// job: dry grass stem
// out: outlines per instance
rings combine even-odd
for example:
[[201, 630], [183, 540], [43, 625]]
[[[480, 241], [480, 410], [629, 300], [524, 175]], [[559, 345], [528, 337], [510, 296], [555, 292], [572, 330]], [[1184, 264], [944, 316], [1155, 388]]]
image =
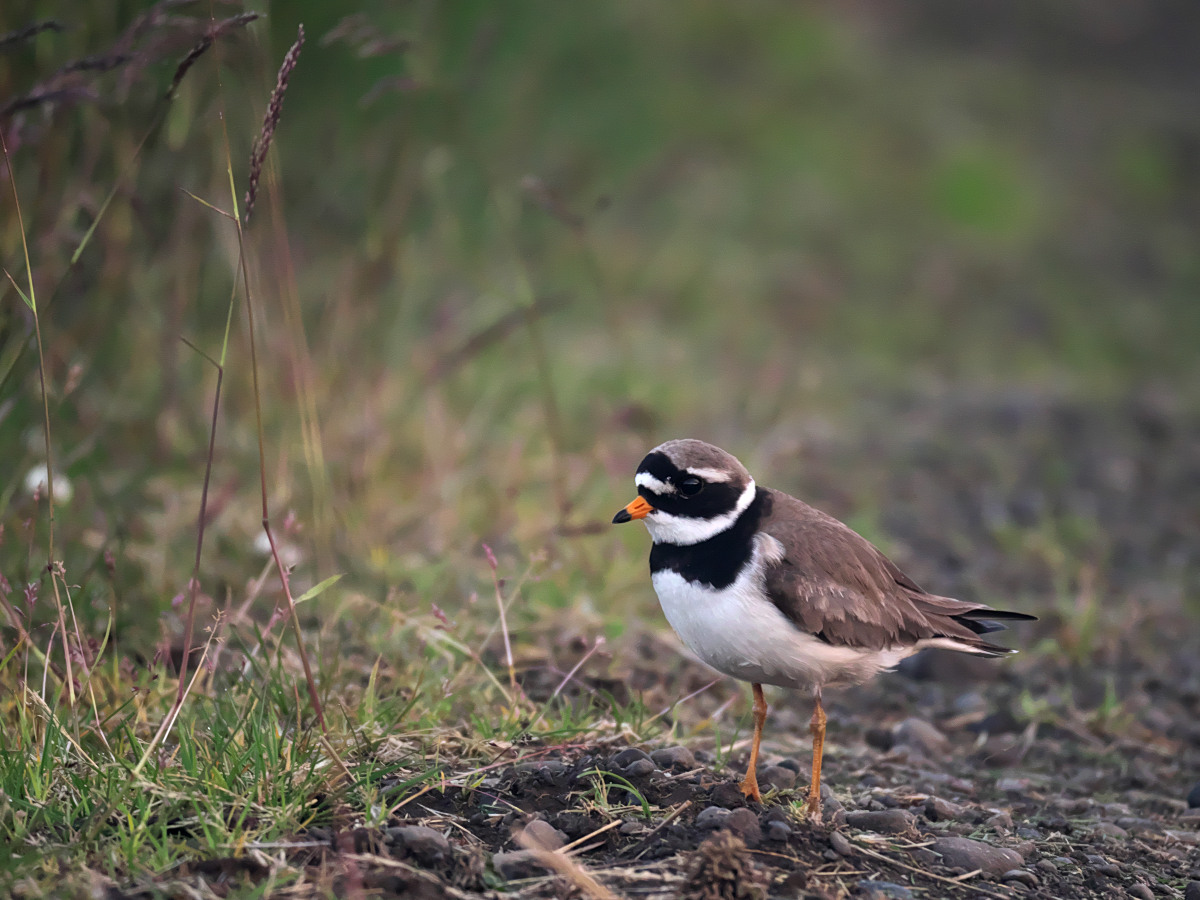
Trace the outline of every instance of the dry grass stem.
[[515, 836], [516, 842], [531, 854], [532, 858], [540, 865], [555, 872], [564, 877], [585, 896], [600, 900], [618, 900], [617, 896], [593, 878], [581, 864], [562, 851], [548, 848], [535, 837], [524, 830]]

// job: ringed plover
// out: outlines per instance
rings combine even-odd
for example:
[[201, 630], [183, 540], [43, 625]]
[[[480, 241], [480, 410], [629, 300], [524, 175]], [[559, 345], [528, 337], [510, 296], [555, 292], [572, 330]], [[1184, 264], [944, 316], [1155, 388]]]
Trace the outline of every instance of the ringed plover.
[[666, 441], [644, 457], [634, 477], [639, 496], [615, 515], [614, 524], [642, 519], [652, 538], [650, 565], [652, 582], [667, 620], [683, 641], [699, 658], [718, 671], [753, 684], [754, 733], [748, 770], [739, 787], [750, 800], [762, 800], [755, 773], [767, 710], [762, 684], [811, 689], [816, 704], [809, 728], [813, 737], [813, 765], [807, 808], [811, 819], [820, 822], [820, 777], [826, 721], [821, 701], [823, 688], [860, 683], [923, 649], [936, 647], [996, 658], [1016, 652], [986, 641], [982, 636], [1005, 627], [996, 620], [1030, 620], [1037, 617], [930, 594], [916, 584], [874, 546], [840, 521], [782, 492], [758, 486], [741, 463], [729, 453], [699, 440]]

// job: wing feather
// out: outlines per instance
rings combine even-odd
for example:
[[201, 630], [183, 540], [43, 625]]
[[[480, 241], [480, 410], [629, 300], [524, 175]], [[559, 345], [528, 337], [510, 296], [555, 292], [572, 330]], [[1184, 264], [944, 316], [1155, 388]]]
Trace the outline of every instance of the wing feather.
[[834, 645], [877, 650], [946, 638], [970, 651], [992, 655], [1010, 651], [981, 639], [978, 635], [1002, 627], [988, 619], [1033, 619], [1023, 614], [994, 610], [984, 605], [928, 594], [873, 545], [839, 521], [781, 492], [763, 489], [768, 495], [771, 509], [762, 526], [784, 550], [765, 568], [766, 588], [771, 600], [796, 627]]

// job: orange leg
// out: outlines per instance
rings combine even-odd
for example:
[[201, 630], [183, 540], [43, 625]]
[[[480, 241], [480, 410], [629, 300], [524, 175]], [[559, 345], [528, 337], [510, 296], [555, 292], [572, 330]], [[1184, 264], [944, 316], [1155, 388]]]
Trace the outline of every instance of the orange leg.
[[751, 755], [746, 775], [739, 786], [743, 794], [750, 800], [761, 802], [761, 796], [756, 777], [756, 770], [762, 733], [768, 710], [761, 684], [752, 683], [754, 701], [753, 705], [754, 731]]
[[821, 700], [821, 693], [819, 689], [815, 693], [815, 708], [810, 724], [810, 729], [813, 739], [813, 754], [812, 777], [807, 805], [807, 811], [813, 823], [819, 823], [821, 819], [820, 788], [820, 780], [824, 741], [826, 726], [826, 717]]

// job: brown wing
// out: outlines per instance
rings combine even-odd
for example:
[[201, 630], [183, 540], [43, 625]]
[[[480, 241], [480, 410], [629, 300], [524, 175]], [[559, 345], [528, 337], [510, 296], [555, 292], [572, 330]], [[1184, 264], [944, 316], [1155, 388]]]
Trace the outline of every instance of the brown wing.
[[784, 556], [766, 569], [766, 588], [771, 600], [797, 627], [833, 645], [880, 649], [937, 638], [948, 638], [975, 652], [995, 654], [1011, 652], [981, 639], [979, 635], [1001, 627], [986, 619], [1022, 619], [1034, 617], [994, 610], [983, 605], [928, 594], [864, 538], [839, 521], [779, 491], [767, 490], [771, 507], [760, 526], [781, 544]]

